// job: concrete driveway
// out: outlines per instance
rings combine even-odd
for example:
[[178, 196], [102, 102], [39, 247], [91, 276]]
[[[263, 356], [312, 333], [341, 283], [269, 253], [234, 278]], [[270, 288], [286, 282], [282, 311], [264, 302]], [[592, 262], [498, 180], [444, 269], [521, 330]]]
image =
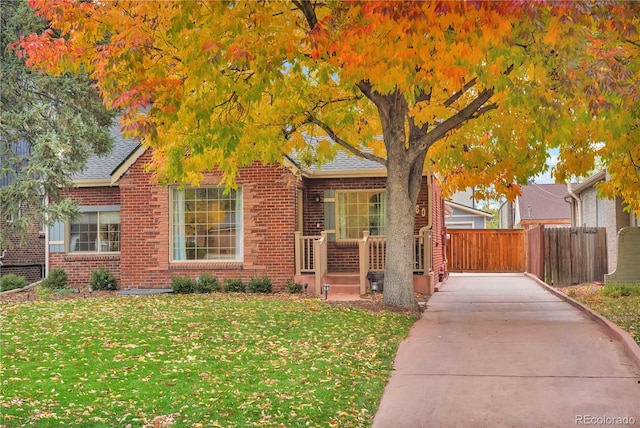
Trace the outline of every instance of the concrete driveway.
[[394, 370], [385, 391], [373, 424], [373, 428], [400, 427], [573, 427], [583, 425], [616, 426], [640, 426], [640, 369], [626, 354], [620, 342], [610, 335], [610, 331], [571, 305], [547, 291], [531, 279], [522, 275], [463, 275], [452, 275], [439, 292], [432, 296], [422, 317], [413, 327], [408, 338], [401, 344], [394, 365]]

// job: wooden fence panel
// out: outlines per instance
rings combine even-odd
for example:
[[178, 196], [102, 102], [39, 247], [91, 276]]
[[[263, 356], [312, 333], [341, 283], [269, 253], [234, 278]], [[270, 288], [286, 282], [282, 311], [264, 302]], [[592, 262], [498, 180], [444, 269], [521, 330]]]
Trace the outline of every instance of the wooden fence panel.
[[448, 271], [453, 272], [523, 272], [525, 267], [524, 246], [524, 230], [488, 229], [447, 229], [449, 240], [447, 248]]
[[[580, 227], [582, 228], [544, 228], [544, 252], [544, 275], [543, 280], [550, 284], [566, 286], [594, 281], [603, 281], [607, 268], [606, 229], [601, 228]], [[530, 266], [533, 262], [528, 262]]]
[[544, 226], [533, 228], [526, 231], [526, 237], [525, 241], [526, 245], [526, 271], [541, 279], [544, 279]]

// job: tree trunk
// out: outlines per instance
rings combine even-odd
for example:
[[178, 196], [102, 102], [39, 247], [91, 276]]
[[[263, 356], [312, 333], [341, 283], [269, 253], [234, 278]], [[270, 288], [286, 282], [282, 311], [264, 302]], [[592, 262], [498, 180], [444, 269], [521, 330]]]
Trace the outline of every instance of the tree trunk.
[[420, 310], [414, 296], [413, 275], [414, 247], [413, 240], [415, 220], [415, 207], [422, 180], [422, 174], [424, 155], [419, 157], [411, 162], [402, 141], [398, 150], [392, 150], [388, 151], [387, 178], [387, 246], [384, 285], [383, 303], [415, 311]]

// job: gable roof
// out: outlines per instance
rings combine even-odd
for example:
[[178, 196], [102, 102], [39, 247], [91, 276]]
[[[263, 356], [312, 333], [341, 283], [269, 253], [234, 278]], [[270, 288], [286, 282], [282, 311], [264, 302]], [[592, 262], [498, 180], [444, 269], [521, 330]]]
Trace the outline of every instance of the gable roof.
[[[572, 187], [571, 192], [577, 194], [591, 187], [595, 184], [606, 179], [606, 171], [604, 169], [596, 173], [591, 176], [584, 181]], [[566, 189], [564, 197], [571, 197], [571, 195]]]
[[[112, 152], [105, 157], [91, 156], [83, 172], [74, 176], [74, 181], [77, 186], [115, 185], [120, 178], [147, 149], [137, 141], [123, 137], [117, 123], [110, 129], [115, 141]], [[304, 176], [316, 178], [374, 177], [385, 177], [387, 173], [386, 168], [377, 162], [359, 157], [338, 147], [335, 157], [319, 166], [315, 165], [304, 166], [296, 154], [285, 156], [285, 162], [296, 169]], [[317, 144], [322, 137], [310, 137], [306, 140], [312, 145]]]
[[114, 144], [112, 150], [108, 155], [102, 156], [93, 155], [89, 158], [83, 171], [74, 176], [74, 183], [79, 186], [104, 185], [112, 185], [112, 176], [121, 164], [135, 152], [140, 147], [140, 143], [136, 140], [124, 138], [117, 123], [110, 127], [111, 134], [114, 138]]
[[570, 219], [570, 205], [566, 202], [564, 198], [567, 192], [567, 188], [565, 184], [534, 184], [521, 187], [522, 193], [517, 199], [517, 206], [520, 213], [521, 221], [532, 220], [555, 219]]
[[454, 202], [450, 200], [445, 200], [444, 203], [452, 208], [458, 209], [469, 213], [473, 215], [482, 216], [489, 218], [493, 217], [493, 214], [485, 211], [470, 207]]

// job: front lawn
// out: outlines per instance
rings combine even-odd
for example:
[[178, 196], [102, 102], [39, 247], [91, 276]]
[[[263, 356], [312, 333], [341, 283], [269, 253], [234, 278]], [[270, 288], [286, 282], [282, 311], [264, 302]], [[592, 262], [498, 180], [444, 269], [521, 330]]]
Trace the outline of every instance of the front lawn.
[[[582, 285], [567, 287], [559, 287], [560, 290], [581, 303], [597, 312], [615, 324], [629, 333], [640, 346], [640, 284], [634, 285], [612, 285], [604, 287], [598, 284], [582, 284]], [[635, 290], [628, 292], [625, 290]]]
[[142, 297], [83, 299], [11, 305], [0, 308], [0, 426], [14, 427], [27, 426], [144, 426], [227, 427], [250, 426], [369, 426], [389, 376], [397, 346], [416, 319], [413, 315], [384, 311], [375, 313], [349, 308], [332, 306], [318, 300], [289, 300], [270, 297], [219, 294], [209, 295], [169, 295]]

